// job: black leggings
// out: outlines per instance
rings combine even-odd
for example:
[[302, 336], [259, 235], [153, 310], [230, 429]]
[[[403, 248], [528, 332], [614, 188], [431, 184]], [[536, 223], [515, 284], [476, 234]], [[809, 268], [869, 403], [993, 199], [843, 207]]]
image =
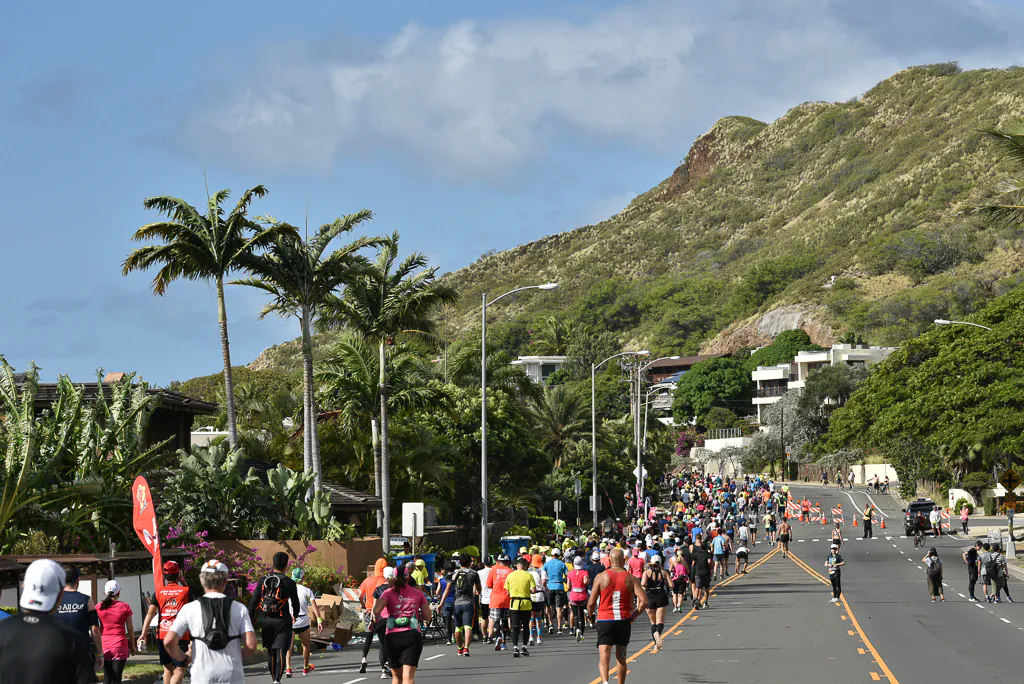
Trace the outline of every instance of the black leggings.
[[273, 682], [279, 682], [283, 677], [285, 666], [285, 649], [267, 649], [268, 668]]
[[105, 684], [121, 684], [124, 670], [127, 660], [116, 660], [104, 659], [104, 678]]
[[969, 598], [975, 598], [975, 594], [976, 586], [978, 579], [978, 574], [976, 570], [969, 570]]
[[518, 645], [520, 634], [522, 635], [522, 641], [523, 647], [527, 645], [529, 633], [529, 625], [532, 614], [531, 610], [516, 611], [510, 610], [512, 638], [512, 644], [514, 647]]
[[574, 618], [576, 628], [582, 632], [585, 632], [587, 618], [586, 607], [587, 603], [571, 603], [572, 611]]
[[387, 620], [382, 619], [370, 625], [371, 630], [366, 633], [365, 641], [363, 645], [363, 658], [365, 659], [368, 655], [373, 636], [377, 635], [378, 644], [379, 662], [382, 669], [387, 666], [387, 652], [385, 638]]
[[842, 592], [841, 587], [841, 580], [839, 575], [833, 575], [830, 577], [832, 588], [833, 594], [833, 598], [839, 599]]

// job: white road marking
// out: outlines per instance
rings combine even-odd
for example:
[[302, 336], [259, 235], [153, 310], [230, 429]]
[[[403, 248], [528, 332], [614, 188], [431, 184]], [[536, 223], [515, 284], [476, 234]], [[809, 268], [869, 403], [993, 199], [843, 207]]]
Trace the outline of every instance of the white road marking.
[[817, 539], [814, 539], [811, 541], [815, 542], [819, 542], [821, 540]]
[[967, 597], [963, 594], [958, 592], [958, 594], [961, 598], [965, 598]]
[[345, 684], [355, 684], [358, 682], [364, 681], [366, 679], [365, 677], [361, 677], [361, 678], [354, 679], [344, 683]]
[[978, 603], [973, 604], [977, 607], [984, 609], [986, 607]]
[[803, 543], [806, 541], [802, 539], [800, 539], [796, 541], [798, 541], [798, 543]]
[[425, 661], [429, 661], [445, 656], [444, 652], [424, 659]]
[[884, 517], [891, 517], [883, 512], [881, 508], [877, 505], [869, 494], [865, 493], [865, 494], [873, 506], [874, 506], [878, 513]]
[[944, 587], [948, 587], [950, 586], [946, 583], [944, 582], [942, 583]]
[[919, 565], [918, 564], [918, 569], [922, 569], [922, 570], [924, 569], [923, 566]]
[[1001, 616], [1000, 621], [1001, 619], [1004, 623], [1011, 624], [1011, 621], [1005, 618], [1002, 618]]

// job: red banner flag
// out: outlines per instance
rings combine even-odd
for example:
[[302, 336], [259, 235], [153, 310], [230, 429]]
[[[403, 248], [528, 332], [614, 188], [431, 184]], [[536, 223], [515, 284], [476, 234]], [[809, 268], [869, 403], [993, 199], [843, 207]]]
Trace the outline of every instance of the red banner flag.
[[134, 482], [131, 489], [133, 501], [133, 526], [140, 540], [153, 557], [152, 562], [154, 583], [156, 590], [164, 586], [160, 543], [154, 503], [151, 491], [147, 481], [143, 476], [138, 476]]

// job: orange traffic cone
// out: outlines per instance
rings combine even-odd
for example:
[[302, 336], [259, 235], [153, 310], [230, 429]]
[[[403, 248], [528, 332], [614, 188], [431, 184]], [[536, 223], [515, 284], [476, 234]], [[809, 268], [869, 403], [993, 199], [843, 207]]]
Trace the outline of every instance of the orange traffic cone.
[[854, 515], [853, 522], [853, 527], [858, 527], [857, 517], [855, 516]]
[[880, 529], [886, 529], [886, 526], [884, 518], [880, 521]]

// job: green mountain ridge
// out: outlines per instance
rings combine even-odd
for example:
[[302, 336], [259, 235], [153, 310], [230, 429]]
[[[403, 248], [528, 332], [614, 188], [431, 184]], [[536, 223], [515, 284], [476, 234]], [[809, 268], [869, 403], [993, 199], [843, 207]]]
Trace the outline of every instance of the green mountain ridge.
[[[970, 209], [993, 194], [1008, 170], [979, 131], [1024, 118], [1024, 69], [961, 71], [954, 63], [908, 68], [883, 81], [863, 95], [843, 103], [814, 102], [798, 105], [770, 124], [739, 116], [724, 117], [693, 143], [683, 163], [670, 176], [604, 222], [549, 236], [481, 259], [444, 277], [462, 296], [448, 316], [448, 330], [467, 331], [476, 327], [481, 292], [499, 294], [518, 286], [558, 280], [559, 290], [507, 300], [492, 311], [493, 321], [529, 327], [545, 316], [575, 317], [597, 332], [610, 331], [622, 345], [644, 346], [659, 354], [728, 351], [764, 343], [787, 326], [805, 328], [816, 343], [827, 344], [846, 330], [863, 334], [872, 344], [895, 344], [928, 328], [934, 318], [966, 316], [1023, 281], [1024, 251], [1019, 234], [994, 226]], [[262, 353], [253, 367], [292, 367], [298, 347], [291, 341]]]

